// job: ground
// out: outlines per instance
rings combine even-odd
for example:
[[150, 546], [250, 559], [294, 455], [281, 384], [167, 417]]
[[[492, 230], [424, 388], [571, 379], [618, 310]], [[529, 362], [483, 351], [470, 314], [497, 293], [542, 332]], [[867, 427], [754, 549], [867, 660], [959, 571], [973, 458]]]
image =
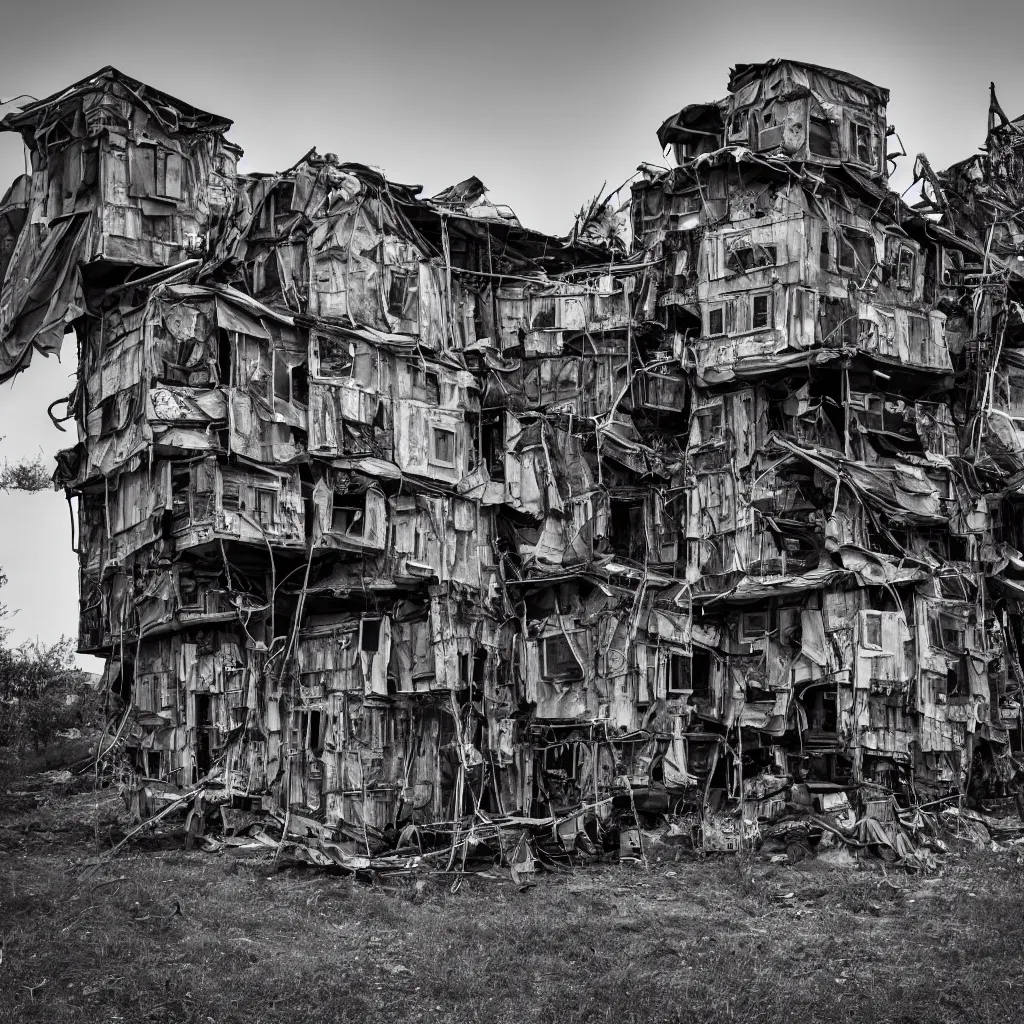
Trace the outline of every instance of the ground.
[[823, 858], [779, 865], [736, 856], [648, 864], [596, 866], [541, 878], [523, 889], [497, 868], [490, 877], [429, 876], [383, 879], [372, 885], [306, 868], [274, 866], [271, 854], [185, 852], [177, 840], [131, 844], [112, 860], [97, 854], [126, 827], [114, 791], [61, 793], [52, 788], [20, 796], [0, 795], [0, 1022], [259, 1024], [263, 1022], [543, 1022], [770, 1021], [1003, 1022], [1017, 1018], [1024, 989], [1024, 864], [1016, 851], [966, 851], [950, 858], [933, 878], [830, 864]]

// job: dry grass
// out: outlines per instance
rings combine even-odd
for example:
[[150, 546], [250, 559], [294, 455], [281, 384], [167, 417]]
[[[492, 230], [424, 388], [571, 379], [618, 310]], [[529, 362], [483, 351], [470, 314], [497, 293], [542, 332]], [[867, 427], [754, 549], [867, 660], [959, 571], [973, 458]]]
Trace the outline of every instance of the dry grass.
[[107, 835], [117, 818], [114, 796], [57, 797], [41, 808], [0, 816], [0, 931], [5, 939], [0, 970], [0, 1021], [67, 1022], [343, 1022], [442, 1021], [489, 1022], [822, 1021], [959, 1022], [1016, 1020], [1024, 978], [1024, 870], [1015, 853], [975, 854], [950, 864], [941, 878], [924, 880], [807, 862], [791, 867], [726, 859], [635, 867], [593, 868], [567, 876], [547, 876], [525, 893], [508, 881], [467, 877], [453, 894], [450, 878], [393, 879], [372, 887], [298, 868], [275, 871], [269, 859], [132, 849], [81, 881], [97, 834]]

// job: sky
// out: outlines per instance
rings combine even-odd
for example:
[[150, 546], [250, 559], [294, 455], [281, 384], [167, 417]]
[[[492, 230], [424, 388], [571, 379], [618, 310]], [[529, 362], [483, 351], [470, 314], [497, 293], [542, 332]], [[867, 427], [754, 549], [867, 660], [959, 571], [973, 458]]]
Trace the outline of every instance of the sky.
[[[159, 4], [144, 0], [37, 0], [6, 6], [0, 31], [0, 98], [48, 95], [108, 64], [201, 108], [235, 120], [229, 137], [245, 149], [242, 171], [286, 169], [311, 148], [382, 168], [393, 181], [423, 185], [427, 196], [475, 173], [490, 189], [490, 199], [511, 206], [525, 225], [558, 234], [570, 229], [574, 213], [601, 188], [621, 185], [641, 161], [664, 163], [654, 135], [660, 122], [684, 105], [724, 96], [730, 65], [784, 57], [841, 68], [890, 89], [889, 117], [908, 153], [891, 182], [899, 192], [910, 185], [914, 154], [925, 151], [936, 168], [968, 156], [984, 141], [990, 79], [1011, 118], [1024, 112], [1024, 64], [1019, 57], [1024, 7], [1018, 0], [813, 0], [727, 0], [717, 3], [656, 0], [503, 0], [367, 0], [364, 4], [321, 0], [180, 0]], [[0, 495], [0, 564], [9, 580], [0, 598], [18, 613], [8, 622], [15, 641], [38, 638], [47, 642], [76, 631], [77, 577], [66, 502], [61, 494]], [[70, 335], [60, 363], [37, 356], [27, 373], [0, 388], [0, 460], [48, 453], [75, 441], [51, 426], [45, 407], [73, 387], [75, 351]], [[24, 167], [20, 138], [0, 134], [0, 193]]]

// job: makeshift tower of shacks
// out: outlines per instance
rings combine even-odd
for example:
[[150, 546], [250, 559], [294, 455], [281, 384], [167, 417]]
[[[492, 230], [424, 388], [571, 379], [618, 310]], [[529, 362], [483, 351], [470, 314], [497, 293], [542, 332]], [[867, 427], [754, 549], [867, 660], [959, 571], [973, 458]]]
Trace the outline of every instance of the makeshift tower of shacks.
[[146, 816], [184, 797], [229, 822], [260, 814], [319, 862], [358, 867], [443, 851], [449, 863], [482, 847], [527, 871], [535, 858], [610, 845], [643, 855], [641, 832], [659, 825], [704, 850], [730, 850], [814, 821], [908, 857], [916, 809], [952, 794], [988, 801], [1012, 796], [1021, 745], [1024, 407], [1024, 124], [1007, 119], [993, 96], [985, 151], [941, 174], [918, 158], [924, 199], [911, 208], [887, 187], [887, 91], [840, 71], [779, 60], [733, 69], [726, 99], [683, 108], [658, 130], [673, 169], [641, 167], [628, 189], [591, 203], [564, 239], [528, 230], [473, 177], [429, 199], [370, 168], [311, 151], [282, 174], [239, 174], [228, 122], [109, 69], [5, 117], [0, 127], [22, 133], [32, 162], [0, 206], [0, 377], [11, 377], [74, 330], [79, 348], [78, 386], [66, 402], [79, 442], [59, 455], [56, 482], [78, 501], [73, 544], [80, 558], [80, 650], [106, 658], [117, 736], [138, 810]]

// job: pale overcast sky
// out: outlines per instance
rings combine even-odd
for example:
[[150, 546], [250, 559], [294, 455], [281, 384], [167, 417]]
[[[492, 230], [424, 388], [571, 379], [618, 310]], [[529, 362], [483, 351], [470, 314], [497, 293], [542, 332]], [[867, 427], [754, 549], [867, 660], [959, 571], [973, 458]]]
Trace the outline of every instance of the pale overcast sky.
[[[915, 152], [924, 151], [938, 167], [974, 152], [984, 139], [990, 79], [1010, 116], [1024, 112], [1024, 66], [1019, 57], [1024, 8], [1019, 2], [912, 0], [707, 2], [540, 0], [370, 0], [360, 3], [301, 0], [181, 0], [160, 4], [139, 0], [37, 0], [6, 6], [0, 30], [0, 97], [48, 94], [108, 64], [207, 110], [235, 120], [231, 138], [247, 151], [242, 170], [274, 170], [289, 166], [312, 146], [345, 159], [376, 164], [397, 181], [423, 184], [428, 195], [474, 173], [528, 225], [560, 234], [570, 227], [573, 213], [606, 182], [618, 186], [641, 161], [661, 161], [654, 130], [681, 105], [724, 96], [730, 64], [786, 57], [842, 68], [892, 90], [889, 114], [909, 154], [892, 184], [906, 188]], [[65, 502], [61, 495], [0, 496], [0, 563], [10, 580], [2, 598], [19, 612], [11, 622], [16, 640], [76, 632], [76, 573]], [[26, 375], [0, 388], [0, 458], [51, 451], [69, 442], [48, 423], [45, 406], [72, 387], [75, 352], [71, 337], [61, 364], [37, 358]], [[22, 148], [17, 136], [0, 136], [0, 192], [23, 168]]]

